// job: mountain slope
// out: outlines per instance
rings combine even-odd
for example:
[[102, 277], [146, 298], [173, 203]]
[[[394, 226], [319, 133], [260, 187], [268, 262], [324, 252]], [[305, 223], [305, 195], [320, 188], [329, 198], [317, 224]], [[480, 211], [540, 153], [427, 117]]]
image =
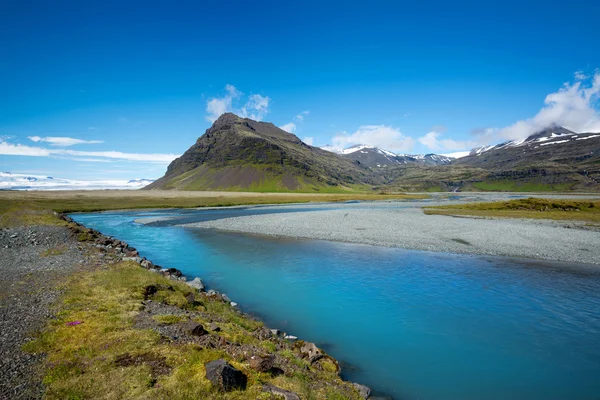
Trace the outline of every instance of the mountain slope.
[[506, 142], [496, 145], [475, 149], [467, 156], [453, 161], [449, 166], [416, 169], [392, 170], [391, 186], [406, 190], [421, 188], [435, 190], [541, 191], [563, 191], [567, 190], [590, 191], [600, 190], [600, 133], [576, 133], [557, 126], [551, 126], [524, 139]]
[[169, 165], [166, 174], [144, 189], [221, 190], [283, 191], [338, 191], [361, 185], [379, 183], [378, 179], [368, 170], [356, 163], [321, 149], [307, 145], [294, 135], [286, 132], [269, 123], [259, 122], [227, 113], [221, 116], [184, 154]]
[[445, 165], [450, 163], [454, 159], [436, 154], [416, 155], [396, 154], [392, 152], [372, 146], [364, 145], [357, 145], [338, 152], [341, 156], [350, 160], [357, 161], [362, 165], [376, 171], [381, 169], [399, 166], [416, 165]]

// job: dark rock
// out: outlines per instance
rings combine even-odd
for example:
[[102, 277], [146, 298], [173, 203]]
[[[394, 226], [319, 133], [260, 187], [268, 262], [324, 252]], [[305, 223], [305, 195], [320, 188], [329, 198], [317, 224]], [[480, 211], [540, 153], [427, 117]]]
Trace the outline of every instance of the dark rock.
[[371, 389], [369, 387], [356, 383], [352, 383], [352, 386], [358, 391], [360, 396], [364, 399], [368, 399], [369, 398], [371, 393]]
[[181, 277], [183, 275], [181, 271], [175, 268], [169, 268], [168, 271], [169, 274], [177, 277]]
[[268, 385], [263, 385], [262, 390], [264, 392], [266, 392], [281, 396], [286, 400], [300, 400], [300, 396], [295, 393], [276, 387], [272, 385], [266, 384]]
[[209, 329], [214, 332], [218, 332], [222, 329], [216, 324], [217, 323], [211, 322], [209, 326]]
[[189, 304], [194, 305], [196, 304], [195, 296], [194, 293], [188, 293], [186, 296], [186, 300], [187, 300]]
[[152, 295], [156, 293], [158, 290], [157, 286], [153, 285], [149, 285], [144, 288], [144, 297], [147, 298]]
[[248, 378], [243, 373], [235, 368], [223, 359], [218, 359], [205, 364], [206, 374], [206, 378], [215, 386], [225, 391], [229, 391], [237, 389], [245, 390]]
[[275, 357], [271, 355], [255, 355], [250, 358], [250, 367], [257, 371], [262, 372], [269, 372], [274, 366]]
[[138, 257], [139, 255], [138, 251], [136, 250], [132, 250], [134, 251], [128, 251], [125, 253], [126, 257]]
[[197, 323], [192, 322], [187, 324], [186, 329], [191, 335], [196, 336], [202, 336], [208, 334], [208, 333], [201, 324], [197, 324]]

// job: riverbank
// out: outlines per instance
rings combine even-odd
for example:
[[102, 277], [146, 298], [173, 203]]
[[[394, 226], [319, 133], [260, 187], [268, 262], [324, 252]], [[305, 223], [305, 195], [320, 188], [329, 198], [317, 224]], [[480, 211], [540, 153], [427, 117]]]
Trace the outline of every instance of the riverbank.
[[375, 193], [353, 192], [336, 194], [318, 193], [279, 193], [196, 191], [182, 191], [144, 190], [140, 191], [112, 190], [66, 191], [0, 191], [0, 213], [15, 206], [41, 210], [51, 210], [62, 213], [103, 211], [111, 210], [176, 208], [216, 207], [243, 205], [280, 204], [320, 202], [340, 202], [357, 200], [364, 201], [415, 199], [429, 198], [428, 194], [384, 193]]
[[[108, 237], [50, 212], [21, 210], [23, 214], [10, 220], [29, 221], [19, 226], [2, 227], [0, 238], [3, 249], [0, 264], [2, 278], [12, 289], [0, 298], [2, 313], [2, 370], [7, 375], [0, 385], [0, 393], [7, 398], [102, 398], [191, 398], [224, 399], [269, 398], [274, 393], [288, 399], [311, 398], [366, 398], [369, 391], [366, 387], [343, 381], [339, 376], [339, 363], [311, 343], [304, 342], [275, 329], [268, 329], [259, 321], [243, 313], [226, 296], [211, 290], [206, 292], [200, 280], [188, 282], [178, 269], [157, 266], [137, 254], [137, 250], [118, 239]], [[41, 330], [33, 339], [33, 332]]]
[[[238, 217], [181, 225], [188, 228], [209, 229], [282, 237], [326, 240], [429, 251], [514, 257], [600, 265], [600, 232], [586, 229], [585, 222], [530, 219], [470, 218], [424, 214], [421, 207], [437, 204], [423, 201], [413, 201], [408, 203], [367, 203], [352, 205], [344, 205], [343, 209], [332, 205], [329, 210]], [[448, 204], [460, 203], [455, 201]]]

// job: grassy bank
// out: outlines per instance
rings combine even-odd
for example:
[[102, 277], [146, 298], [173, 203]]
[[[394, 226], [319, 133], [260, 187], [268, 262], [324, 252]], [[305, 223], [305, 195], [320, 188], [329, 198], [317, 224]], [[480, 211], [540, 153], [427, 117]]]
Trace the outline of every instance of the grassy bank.
[[[73, 241], [64, 244], [82, 249], [86, 262], [59, 285], [63, 294], [55, 306], [55, 318], [49, 320], [45, 328], [23, 347], [26, 352], [45, 355], [41, 373], [46, 388], [45, 399], [273, 399], [271, 394], [262, 392], [266, 384], [299, 394], [302, 399], [359, 399], [359, 394], [352, 384], [340, 379], [338, 362], [326, 355], [318, 359], [309, 359], [301, 349], [304, 342], [286, 340], [273, 334], [259, 321], [240, 312], [220, 296], [197, 291], [182, 282], [171, 280], [158, 273], [144, 269], [136, 261], [122, 261], [122, 256], [113, 248], [103, 248], [75, 235]], [[247, 376], [246, 390], [220, 391], [205, 377], [205, 363], [223, 358]], [[21, 208], [18, 213], [8, 212], [3, 215], [18, 225], [57, 225], [73, 229], [73, 224], [61, 220], [51, 210], [34, 210]], [[252, 361], [255, 356], [272, 359], [276, 368], [266, 370], [256, 367]], [[62, 246], [40, 252], [40, 257], [53, 257], [65, 250]], [[198, 323], [206, 330], [199, 335], [188, 329]]]
[[[46, 397], [50, 399], [81, 399], [85, 398], [130, 399], [166, 398], [173, 399], [270, 399], [269, 395], [261, 392], [262, 384], [269, 384], [298, 393], [304, 398], [321, 399], [339, 399], [356, 397], [354, 390], [337, 376], [336, 367], [330, 359], [324, 359], [312, 364], [299, 355], [299, 343], [286, 343], [279, 339], [260, 339], [256, 333], [262, 328], [262, 323], [244, 317], [227, 304], [196, 292], [196, 303], [192, 305], [185, 299], [192, 291], [186, 284], [172, 281], [143, 269], [133, 262], [125, 262], [72, 276], [65, 286], [65, 294], [61, 301], [58, 316], [40, 337], [26, 346], [27, 351], [47, 354], [44, 382], [47, 386]], [[216, 347], [204, 346], [193, 343], [171, 343], [154, 330], [135, 327], [136, 316], [142, 312], [145, 288], [152, 285], [160, 289], [150, 298], [192, 313], [194, 322], [207, 326], [216, 320], [222, 331], [214, 334]], [[248, 385], [246, 391], [220, 392], [205, 378], [204, 363], [221, 358], [225, 359], [248, 376]], [[278, 376], [252, 369], [248, 361], [252, 354], [271, 355], [285, 361], [285, 373]], [[158, 326], [176, 324], [190, 318], [185, 314], [165, 314], [152, 317]]]
[[355, 193], [335, 194], [268, 193], [208, 192], [158, 191], [131, 191], [103, 190], [101, 191], [0, 191], [0, 213], [5, 213], [16, 208], [26, 208], [36, 210], [53, 210], [59, 212], [87, 212], [120, 209], [166, 208], [187, 208], [244, 205], [320, 202], [340, 202], [354, 200], [368, 201], [414, 199], [424, 198], [427, 196], [401, 193], [389, 194]]
[[531, 218], [541, 219], [585, 221], [595, 224], [600, 223], [600, 201], [542, 199], [534, 198], [507, 201], [493, 202], [427, 207], [423, 208], [425, 214], [470, 216], [483, 217]]

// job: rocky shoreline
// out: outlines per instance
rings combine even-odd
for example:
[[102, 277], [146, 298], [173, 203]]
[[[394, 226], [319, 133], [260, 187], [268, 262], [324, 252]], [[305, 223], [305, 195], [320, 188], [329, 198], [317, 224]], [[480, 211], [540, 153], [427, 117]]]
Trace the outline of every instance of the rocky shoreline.
[[[256, 321], [255, 317], [240, 310], [238, 303], [234, 302], [225, 294], [212, 289], [207, 290], [201, 279], [197, 277], [190, 280], [177, 268], [165, 268], [152, 262], [139, 254], [138, 250], [118, 238], [107, 236], [96, 230], [86, 227], [64, 214], [58, 214], [59, 218], [68, 223], [68, 228], [79, 241], [87, 242], [104, 253], [111, 254], [119, 261], [127, 261], [136, 263], [142, 268], [153, 273], [159, 274], [170, 280], [185, 283], [199, 295], [228, 304], [242, 317]], [[136, 320], [136, 325], [143, 328], [151, 328], [174, 341], [198, 341], [215, 340], [206, 333], [220, 331], [218, 324], [212, 323], [206, 327], [196, 323], [180, 326], [160, 327], [151, 321], [152, 316], [169, 314], [178, 315], [182, 313], [181, 309], [148, 299], [159, 288], [146, 286], [146, 300], [144, 300], [144, 310]], [[341, 372], [340, 363], [320, 349], [313, 343], [300, 340], [294, 335], [272, 328], [262, 328], [258, 334], [261, 338], [267, 338], [297, 345], [300, 354], [312, 364], [325, 358], [334, 364], [339, 376]], [[245, 387], [245, 376], [222, 358], [206, 364], [206, 377], [215, 385], [226, 391]], [[255, 355], [250, 358], [250, 366], [255, 370], [276, 374], [285, 372], [278, 365], [284, 361], [268, 355]], [[288, 400], [300, 399], [299, 395], [271, 385], [263, 385], [263, 391]], [[370, 387], [356, 383], [350, 383], [362, 399], [373, 399]], [[193, 316], [193, 312], [185, 311], [184, 315], [190, 320]], [[188, 302], [195, 303], [195, 296], [188, 296]], [[216, 345], [227, 347], [231, 344], [221, 342]], [[235, 345], [231, 352], [241, 351]]]

